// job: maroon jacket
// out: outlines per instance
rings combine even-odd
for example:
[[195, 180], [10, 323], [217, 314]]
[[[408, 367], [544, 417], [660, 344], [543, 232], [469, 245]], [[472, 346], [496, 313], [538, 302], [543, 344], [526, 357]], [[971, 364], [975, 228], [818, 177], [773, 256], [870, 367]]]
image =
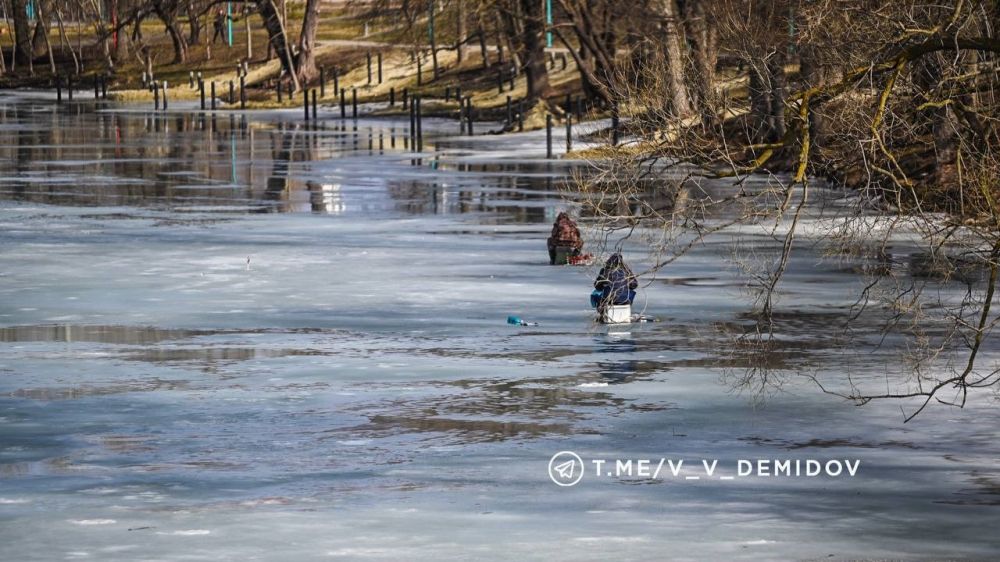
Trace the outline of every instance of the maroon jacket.
[[575, 223], [566, 212], [562, 212], [558, 216], [553, 226], [551, 235], [547, 241], [549, 249], [553, 249], [560, 246], [573, 248], [578, 250], [583, 247], [583, 241], [579, 230]]

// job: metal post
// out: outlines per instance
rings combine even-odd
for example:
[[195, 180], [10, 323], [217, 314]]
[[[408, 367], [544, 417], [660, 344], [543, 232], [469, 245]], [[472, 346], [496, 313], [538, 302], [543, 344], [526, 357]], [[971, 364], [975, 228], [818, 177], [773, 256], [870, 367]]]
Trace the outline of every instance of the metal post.
[[340, 93], [339, 82], [339, 77], [335, 68], [334, 73], [334, 95], [337, 95], [339, 91]]
[[158, 86], [154, 80], [153, 84], [154, 98], [154, 109], [159, 111], [160, 103], [160, 92]]
[[467, 123], [469, 137], [474, 135], [474, 119], [473, 112], [472, 97], [468, 96], [466, 99], [466, 105]]
[[217, 104], [216, 95], [216, 84], [213, 80], [211, 83], [210, 102], [211, 100], [211, 110], [214, 111], [216, 110], [216, 102]]
[[356, 88], [352, 88], [352, 118], [356, 120], [358, 116], [357, 97], [357, 92]]
[[302, 92], [303, 94], [303, 103], [305, 120], [309, 121], [310, 117], [309, 106], [309, 94], [308, 89], [303, 88]]
[[205, 89], [204, 81], [199, 78], [198, 82], [200, 98], [200, 106], [202, 111], [206, 110]]
[[107, 76], [105, 75], [103, 76], [102, 77], [102, 98], [103, 100], [107, 100], [107, 92], [108, 88], [107, 81]]
[[325, 67], [321, 66], [319, 70], [320, 74], [320, 97], [325, 97], [325, 86], [326, 82], [325, 71]]
[[62, 104], [62, 78], [58, 76], [55, 79], [55, 83], [57, 95], [57, 104]]
[[546, 116], [546, 159], [553, 159], [552, 134], [553, 121], [551, 113]]
[[518, 131], [523, 133], [524, 127], [524, 100], [520, 100], [518, 103]]
[[572, 151], [572, 124], [573, 118], [572, 113], [567, 113], [566, 134], [566, 152], [568, 153]]
[[317, 92], [314, 88], [312, 91], [312, 107], [313, 119], [316, 120], [318, 119], [318, 101]]
[[503, 79], [503, 73], [502, 69], [498, 69], [496, 78], [497, 82], [498, 93], [502, 94], [504, 92]]
[[508, 95], [506, 98], [506, 123], [509, 127], [513, 121], [513, 117], [512, 98]]
[[391, 87], [390, 90], [389, 97], [390, 105], [392, 108], [395, 104], [395, 91], [394, 87]]
[[619, 110], [617, 102], [614, 102], [612, 109], [612, 146], [617, 146], [619, 142], [620, 138], [619, 126], [620, 122]]
[[341, 89], [339, 93], [340, 95], [340, 107], [341, 119], [346, 119], [346, 90]]
[[423, 151], [422, 120], [422, 101], [421, 97], [417, 97], [415, 101], [416, 105], [417, 134], [417, 143], [418, 151]]
[[98, 76], [95, 75], [94, 80], [94, 92], [95, 100], [99, 100], [99, 80]]
[[417, 55], [416, 59], [417, 65], [417, 85], [420, 86], [422, 85], [422, 61], [420, 55]]
[[73, 80], [72, 76], [67, 76], [67, 91], [68, 101], [71, 102], [73, 101]]
[[283, 103], [283, 88], [280, 81], [280, 77], [277, 83], [277, 99], [278, 103]]
[[235, 95], [235, 86], [233, 80], [228, 80], [229, 90], [229, 95], [228, 99], [230, 104], [234, 104], [236, 100]]
[[246, 108], [247, 97], [246, 92], [246, 74], [240, 77], [240, 98], [241, 110], [245, 110]]
[[415, 103], [411, 102], [409, 105], [409, 112], [410, 126], [409, 131], [410, 145], [415, 151], [416, 139], [416, 110]]
[[381, 52], [377, 52], [377, 72], [378, 84], [382, 84], [383, 80], [383, 56]]
[[194, 75], [194, 71], [189, 71], [189, 88], [194, 89], [195, 84]]
[[168, 108], [168, 84], [165, 80], [162, 85], [163, 93], [162, 92], [163, 98], [163, 109], [165, 112]]
[[370, 85], [372, 84], [372, 59], [370, 51], [366, 53], [367, 67], [367, 84]]

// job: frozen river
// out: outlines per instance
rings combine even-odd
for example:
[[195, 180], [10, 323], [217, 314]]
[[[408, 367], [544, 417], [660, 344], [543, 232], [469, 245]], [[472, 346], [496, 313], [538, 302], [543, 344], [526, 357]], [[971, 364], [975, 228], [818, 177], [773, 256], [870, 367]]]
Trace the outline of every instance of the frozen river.
[[[429, 122], [425, 155], [410, 153], [404, 121], [327, 119], [305, 128], [295, 113], [200, 116], [180, 104], [168, 114], [82, 103], [57, 107], [48, 98], [0, 95], [0, 560], [469, 560], [998, 558], [1000, 550], [994, 527], [1000, 513], [1000, 413], [992, 396], [977, 396], [963, 409], [934, 406], [906, 425], [898, 402], [875, 402], [860, 408], [821, 391], [804, 375], [882, 377], [896, 357], [891, 342], [876, 352], [849, 353], [835, 344], [832, 326], [845, 315], [861, 277], [843, 263], [817, 259], [794, 261], [778, 314], [793, 331], [769, 360], [780, 387], [762, 403], [740, 389], [742, 362], [727, 347], [727, 329], [745, 325], [746, 301], [727, 259], [732, 240], [720, 235], [643, 285], [638, 302], [661, 322], [613, 330], [594, 325], [588, 302], [593, 269], [548, 266], [544, 243], [574, 164], [545, 162], [539, 134], [461, 139], [453, 122]], [[742, 475], [741, 460], [860, 461], [855, 477]], [[596, 473], [595, 459], [685, 461], [675, 476], [666, 465], [658, 475]], [[549, 477], [549, 460], [558, 451], [574, 451], [588, 470], [576, 486], [558, 487]], [[541, 324], [537, 328], [506, 325], [508, 314]], [[638, 271], [644, 254], [632, 253]]]

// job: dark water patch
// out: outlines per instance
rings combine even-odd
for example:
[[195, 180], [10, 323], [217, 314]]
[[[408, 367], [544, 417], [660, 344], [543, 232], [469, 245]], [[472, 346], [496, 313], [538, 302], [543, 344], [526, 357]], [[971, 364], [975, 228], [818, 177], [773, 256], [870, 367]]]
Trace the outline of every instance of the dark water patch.
[[147, 345], [166, 341], [186, 339], [194, 337], [219, 333], [214, 331], [200, 330], [168, 329], [144, 326], [98, 325], [30, 325], [0, 328], [0, 342], [89, 342], [136, 345]]
[[11, 397], [45, 401], [57, 401], [78, 399], [97, 396], [104, 396], [136, 392], [146, 392], [179, 390], [188, 389], [189, 381], [183, 380], [165, 380], [157, 378], [147, 380], [135, 381], [101, 386], [88, 384], [72, 387], [36, 388], [27, 388], [15, 390], [6, 395]]
[[862, 440], [854, 438], [814, 439], [799, 442], [754, 436], [737, 438], [738, 440], [768, 447], [779, 447], [787, 450], [810, 449], [841, 448], [886, 449], [905, 449], [918, 450], [924, 448], [913, 443], [893, 440], [877, 442]]

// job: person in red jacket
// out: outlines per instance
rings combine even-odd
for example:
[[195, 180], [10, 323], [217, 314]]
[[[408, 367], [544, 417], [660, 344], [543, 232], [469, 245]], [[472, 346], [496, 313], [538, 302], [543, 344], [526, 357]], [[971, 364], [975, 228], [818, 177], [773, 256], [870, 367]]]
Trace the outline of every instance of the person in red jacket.
[[583, 245], [583, 241], [579, 230], [576, 224], [566, 212], [560, 212], [552, 228], [551, 236], [547, 239], [548, 250], [550, 258], [550, 264], [554, 265], [556, 256], [556, 247], [562, 247], [571, 248], [570, 257], [580, 256]]

